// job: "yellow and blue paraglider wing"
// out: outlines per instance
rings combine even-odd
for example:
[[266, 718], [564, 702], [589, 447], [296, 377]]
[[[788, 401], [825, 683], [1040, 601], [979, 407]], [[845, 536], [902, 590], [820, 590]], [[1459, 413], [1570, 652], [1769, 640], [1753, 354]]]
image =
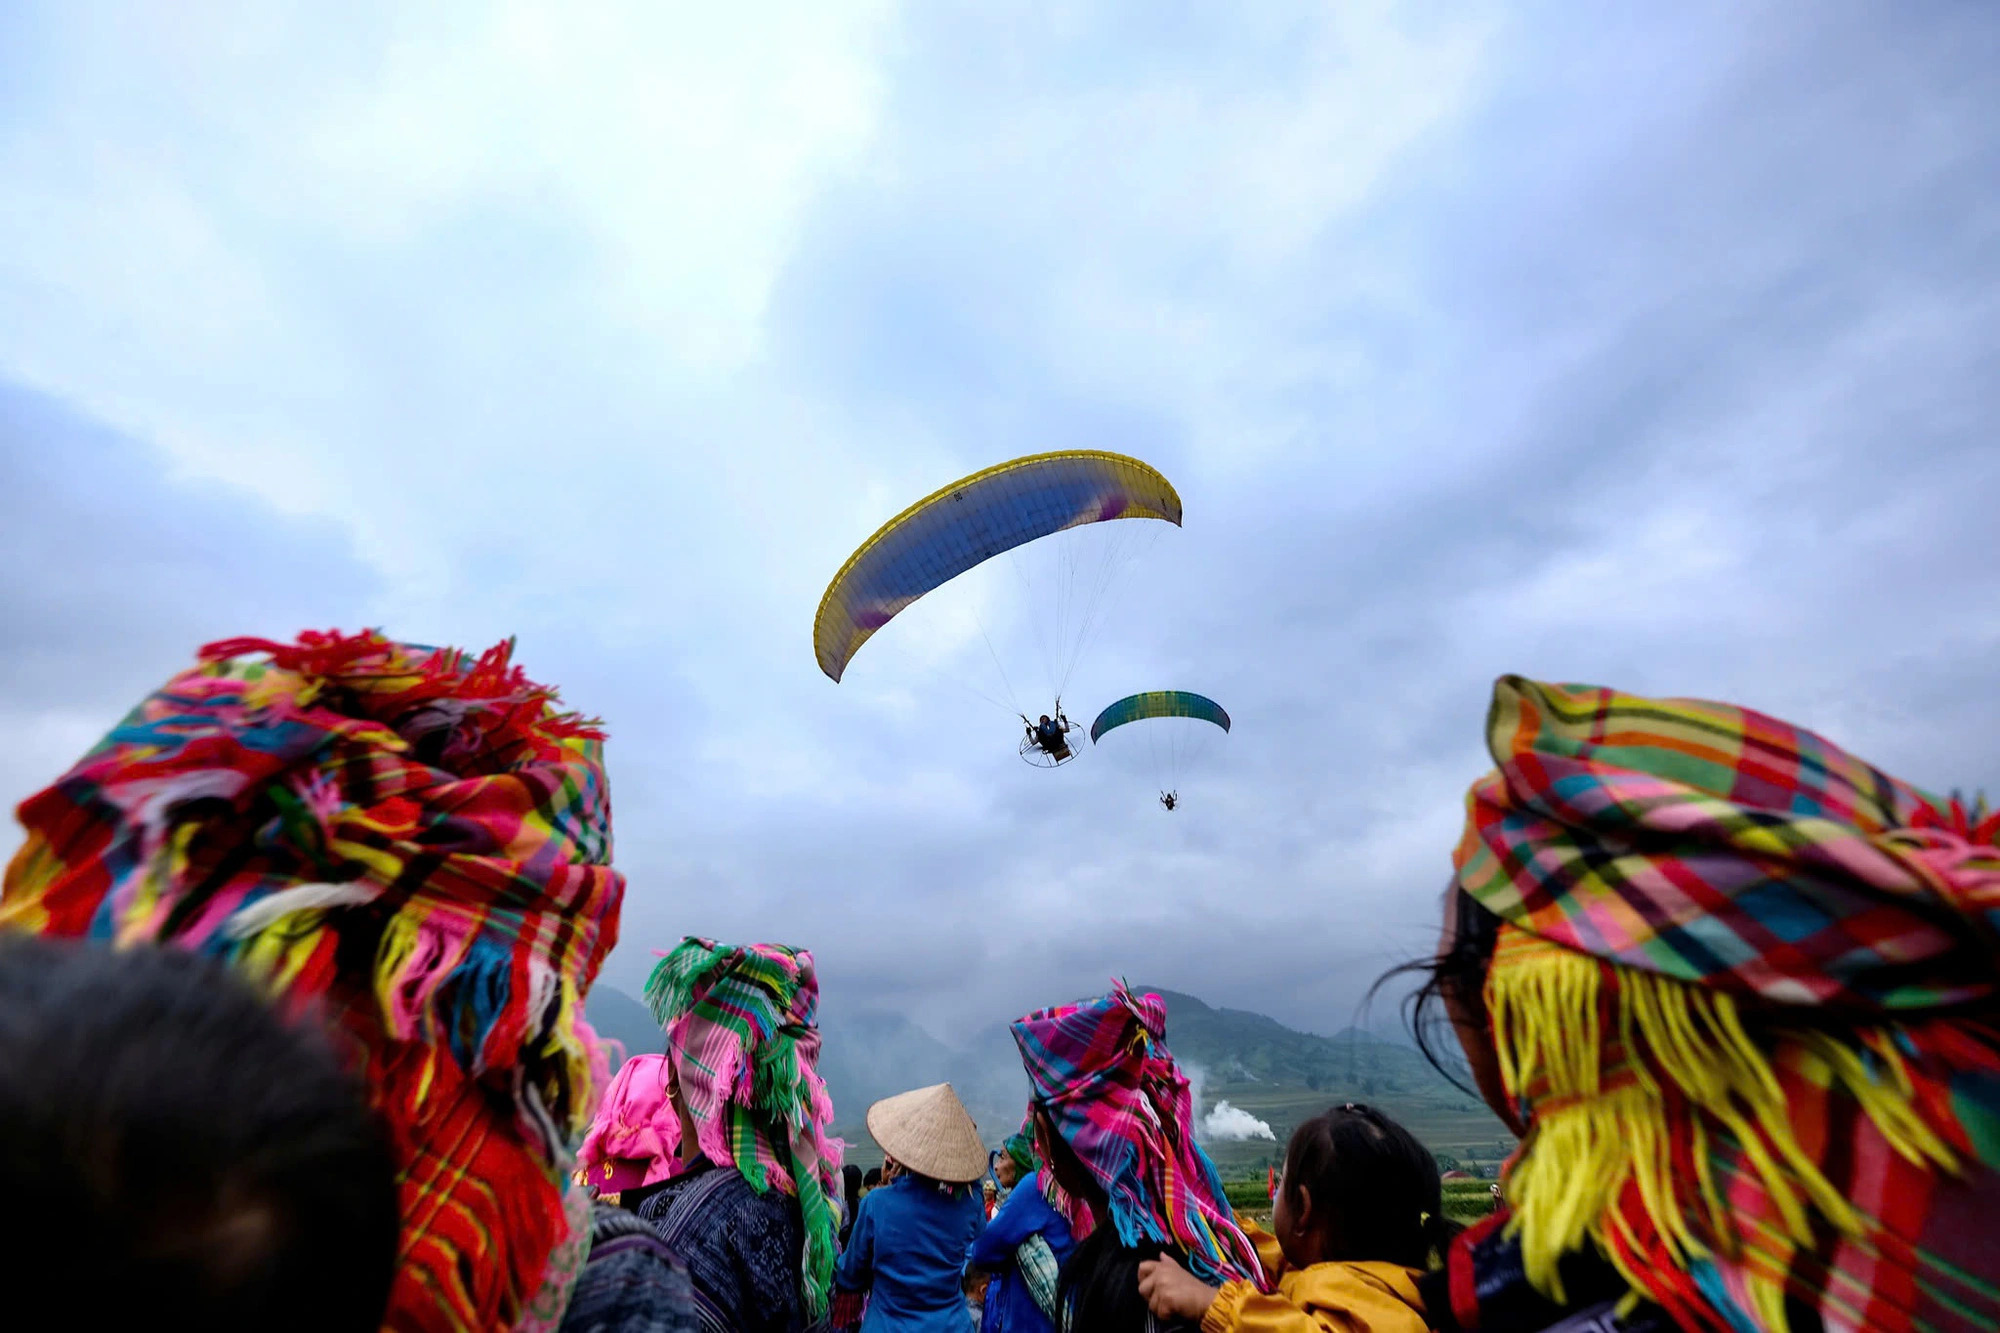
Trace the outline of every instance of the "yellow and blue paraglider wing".
[[1106, 733], [1130, 722], [1153, 718], [1189, 718], [1211, 722], [1227, 733], [1231, 725], [1228, 714], [1218, 704], [1202, 695], [1184, 691], [1152, 691], [1127, 696], [1106, 707], [1093, 722], [1090, 733], [1094, 744]]
[[836, 683], [861, 645], [894, 616], [928, 592], [994, 556], [1044, 536], [1089, 523], [1128, 518], [1159, 519], [1178, 525], [1183, 517], [1180, 497], [1162, 474], [1140, 460], [1104, 451], [1067, 451], [1029, 456], [994, 466], [940, 489], [887, 522], [846, 561], [827, 589], [815, 618], [814, 645], [820, 668]]

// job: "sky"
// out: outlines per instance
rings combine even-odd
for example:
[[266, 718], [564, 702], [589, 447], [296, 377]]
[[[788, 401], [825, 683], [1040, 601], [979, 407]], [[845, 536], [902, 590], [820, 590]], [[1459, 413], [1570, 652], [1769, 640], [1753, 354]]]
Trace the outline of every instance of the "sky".
[[[1386, 965], [1430, 951], [1492, 679], [1503, 672], [1742, 702], [1812, 727], [1923, 787], [2000, 790], [2000, 445], [2000, 11], [1971, 0], [1656, 5], [949, 3], [115, 5], [24, 0], [0, 10], [0, 796], [11, 804], [48, 782], [208, 639], [339, 626], [477, 648], [512, 635], [528, 671], [604, 722], [626, 907], [606, 980], [636, 993], [658, 950], [687, 933], [803, 944], [818, 956], [827, 1014], [902, 1011], [947, 1039], [1127, 977], [1333, 1033]], [[993, 577], [945, 587], [877, 637], [837, 686], [813, 662], [812, 614], [844, 556], [907, 502], [1011, 456], [1076, 446], [1138, 455], [1175, 481], [1186, 523], [1154, 534], [1115, 587], [1066, 701], [1080, 715], [1139, 688], [1200, 689], [1236, 719], [1166, 813], [1140, 747], [1106, 746], [1053, 773], [1019, 762], [1018, 723], [965, 688], [992, 659], [1032, 660], [1034, 598]]]

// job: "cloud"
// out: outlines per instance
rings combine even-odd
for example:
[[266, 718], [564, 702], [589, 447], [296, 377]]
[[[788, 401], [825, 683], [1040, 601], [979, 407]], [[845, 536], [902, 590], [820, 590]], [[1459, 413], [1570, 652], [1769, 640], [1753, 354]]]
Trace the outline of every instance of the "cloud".
[[[1816, 727], [1920, 784], [1998, 790], [2000, 587], [1988, 576], [1999, 332], [1995, 18], [1976, 7], [1619, 13], [1527, 6], [1498, 19], [1392, 2], [1263, 15], [1105, 3], [1004, 22], [977, 6], [462, 8], [349, 7], [337, 21], [246, 6], [107, 29], [66, 6], [10, 10], [0, 52], [0, 374], [6, 492], [5, 795], [32, 791], [207, 637], [368, 621], [434, 643], [520, 638], [524, 664], [609, 723], [619, 860], [632, 883], [610, 979], [635, 990], [658, 948], [691, 931], [809, 944], [843, 1013], [895, 1006], [954, 1036], [1129, 975], [1334, 1032], [1384, 965], [1429, 951], [1491, 679], [1506, 670], [1747, 702]], [[1112, 596], [1104, 636], [1070, 685], [1077, 714], [1138, 687], [1193, 687], [1225, 703], [1237, 724], [1164, 813], [1142, 754], [1109, 745], [1052, 774], [1019, 763], [1014, 720], [949, 682], [987, 671], [984, 643], [1032, 659], [1022, 600], [949, 588], [877, 637], [839, 687], [817, 674], [807, 635], [824, 584], [853, 546], [915, 496], [1001, 457], [1072, 445], [1137, 452], [1175, 478], [1188, 513]]]
[[[9, 627], [0, 644], [0, 730], [10, 741], [0, 749], [0, 790], [15, 801], [52, 780], [103, 735], [140, 698], [190, 661], [198, 644], [235, 635], [286, 635], [307, 624], [364, 624], [377, 585], [335, 525], [285, 518], [217, 482], [173, 478], [156, 451], [67, 410], [62, 404], [0, 381], [0, 621]], [[12, 847], [20, 833], [9, 820], [0, 840]]]

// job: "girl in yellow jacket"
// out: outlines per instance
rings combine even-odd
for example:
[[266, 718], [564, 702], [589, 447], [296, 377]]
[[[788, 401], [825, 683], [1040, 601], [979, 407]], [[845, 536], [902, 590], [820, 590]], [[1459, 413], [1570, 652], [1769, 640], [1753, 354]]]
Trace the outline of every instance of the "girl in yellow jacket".
[[1348, 1102], [1300, 1124], [1290, 1141], [1274, 1207], [1272, 1232], [1247, 1228], [1277, 1288], [1268, 1294], [1241, 1280], [1213, 1288], [1167, 1257], [1139, 1265], [1139, 1288], [1155, 1316], [1163, 1320], [1199, 1320], [1203, 1333], [1425, 1333], [1428, 1326], [1416, 1282], [1458, 1229], [1442, 1217], [1441, 1188], [1434, 1158], [1405, 1128], [1368, 1106]]

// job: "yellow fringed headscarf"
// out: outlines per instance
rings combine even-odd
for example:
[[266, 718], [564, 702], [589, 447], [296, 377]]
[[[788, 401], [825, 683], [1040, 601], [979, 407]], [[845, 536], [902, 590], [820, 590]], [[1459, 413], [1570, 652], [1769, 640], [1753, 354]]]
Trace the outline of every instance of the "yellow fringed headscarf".
[[1473, 787], [1469, 827], [1458, 854], [1459, 886], [1502, 920], [1483, 993], [1501, 1080], [1529, 1130], [1508, 1171], [1509, 1224], [1531, 1283], [1561, 1301], [1563, 1257], [1595, 1248], [1643, 1295], [1689, 1328], [1787, 1330], [1789, 1308], [1813, 1308], [1827, 1326], [1899, 1329], [2000, 1326], [2000, 1248], [1984, 1241], [2000, 1189], [2000, 1032], [1990, 1016], [1996, 973], [1993, 922], [2000, 917], [2000, 820], [1926, 797], [1810, 734], [1742, 709], [1507, 679], [1498, 687], [1488, 737], [1500, 769]]
[[[1737, 1266], [1761, 1326], [1784, 1329], [1785, 1275], [1797, 1250], [1814, 1245], [1816, 1225], [1862, 1240], [1870, 1224], [1826, 1174], [1802, 1138], [1787, 1087], [1850, 1099], [1896, 1156], [1920, 1170], [1956, 1170], [1956, 1155], [1914, 1104], [1911, 1073], [1887, 1030], [1866, 1030], [1846, 1039], [1807, 1029], [1750, 1034], [1733, 997], [1598, 960], [1507, 926], [1502, 928], [1485, 993], [1504, 1084], [1526, 1111], [1531, 1130], [1509, 1173], [1507, 1191], [1530, 1280], [1560, 1301], [1564, 1295], [1556, 1267], [1563, 1256], [1593, 1243], [1643, 1292], [1660, 1279], [1651, 1265], [1663, 1256], [1677, 1269], [1720, 1257]], [[1733, 1210], [1713, 1157], [1718, 1147], [1730, 1150], [1736, 1204], [1751, 1194], [1769, 1204], [1760, 1217]]]

